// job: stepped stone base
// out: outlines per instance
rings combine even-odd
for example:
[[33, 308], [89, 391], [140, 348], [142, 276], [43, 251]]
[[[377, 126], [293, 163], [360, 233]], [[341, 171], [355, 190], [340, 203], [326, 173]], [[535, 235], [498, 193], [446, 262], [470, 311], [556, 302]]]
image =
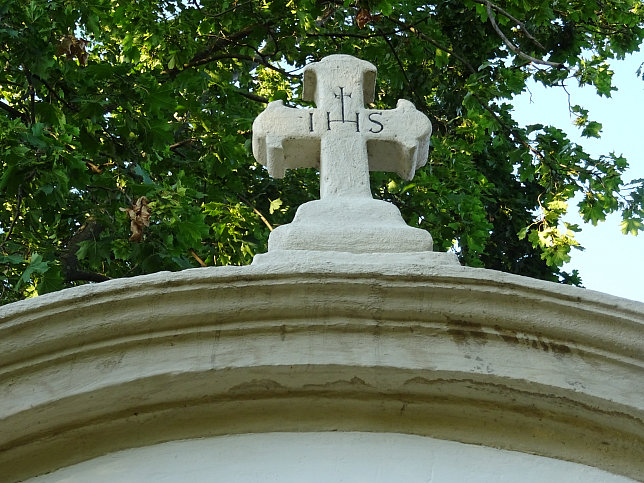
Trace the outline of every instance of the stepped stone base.
[[433, 247], [432, 237], [427, 231], [407, 226], [396, 206], [386, 202], [369, 198], [327, 198], [302, 204], [299, 208], [292, 223], [280, 226], [272, 232], [269, 241], [269, 253], [278, 250], [303, 250], [366, 253], [431, 252]]

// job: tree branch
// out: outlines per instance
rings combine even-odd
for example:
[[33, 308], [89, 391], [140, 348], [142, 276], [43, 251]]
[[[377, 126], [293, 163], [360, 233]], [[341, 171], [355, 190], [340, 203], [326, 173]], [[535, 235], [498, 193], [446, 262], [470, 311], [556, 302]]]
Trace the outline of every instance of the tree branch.
[[234, 91], [238, 94], [251, 100], [262, 103], [267, 103], [271, 101], [268, 98], [251, 93], [239, 90], [238, 91]]
[[190, 144], [198, 139], [194, 138], [188, 138], [183, 140], [182, 140], [175, 143], [169, 146], [169, 149], [173, 151], [182, 146]]
[[387, 35], [394, 35], [400, 32], [398, 30], [394, 30], [390, 32], [382, 32], [367, 34], [363, 34], [347, 32], [327, 32], [307, 33], [307, 37], [330, 37], [335, 38], [340, 37], [349, 38], [370, 39], [379, 37]]
[[[175, 76], [182, 71], [208, 63], [214, 60], [218, 60], [218, 56], [215, 56], [214, 53], [221, 50], [229, 44], [233, 43], [246, 37], [258, 29], [260, 26], [267, 27], [266, 24], [255, 23], [244, 28], [228, 36], [217, 36], [217, 40], [209, 47], [195, 54], [190, 61], [186, 63], [182, 66], [171, 69], [163, 70], [160, 74]], [[221, 58], [232, 58], [227, 53], [228, 57]]]
[[298, 75], [294, 75], [289, 72], [274, 65], [267, 61], [263, 55], [257, 54], [255, 57], [238, 55], [234, 57], [241, 60], [246, 60], [258, 63], [272, 70], [281, 74], [286, 77], [293, 79], [299, 79]]
[[[473, 96], [487, 112], [489, 112], [497, 122], [501, 128], [514, 138], [520, 144], [530, 151], [536, 156], [542, 160], [544, 159], [543, 155], [526, 141], [518, 132], [506, 125], [496, 113], [476, 94], [472, 93]], [[416, 34], [419, 38], [425, 40], [436, 47], [452, 55], [458, 60], [464, 64], [465, 66], [472, 74], [477, 72], [472, 65], [463, 58], [454, 52], [442, 46], [431, 39], [421, 32], [411, 27], [407, 28], [405, 24], [395, 19], [391, 19], [394, 23], [398, 24], [401, 28], [405, 28], [411, 32]]]
[[1, 101], [0, 102], [0, 109], [2, 109], [9, 113], [11, 115], [13, 119], [18, 118], [22, 120], [25, 124], [29, 124], [29, 119], [27, 115], [26, 114], [11, 106]]
[[485, 3], [489, 21], [496, 32], [507, 47], [515, 54], [524, 59], [534, 63], [558, 68], [564, 65], [561, 63], [553, 62], [535, 58], [523, 52], [510, 41], [503, 33], [496, 23], [494, 15], [492, 11], [492, 4], [486, 0]]
[[31, 74], [29, 70], [23, 65], [23, 67], [25, 70], [26, 77], [28, 81], [28, 92], [30, 100], [30, 112], [29, 119], [31, 125], [35, 124], [35, 89], [33, 83], [33, 79]]
[[257, 214], [264, 224], [268, 227], [269, 231], [273, 232], [273, 227], [259, 210], [257, 210], [244, 196], [243, 198], [240, 194], [240, 198], [247, 206], [251, 207], [255, 214]]
[[6, 232], [5, 237], [3, 242], [0, 246], [3, 248], [11, 236], [18, 218], [20, 214], [20, 210], [22, 202], [22, 184], [19, 184], [17, 192], [17, 204], [11, 224], [8, 231]]
[[63, 267], [63, 272], [65, 276], [65, 280], [69, 282], [74, 281], [82, 281], [101, 282], [111, 280], [107, 276], [97, 273], [78, 270], [78, 259], [76, 253], [81, 242], [97, 238], [104, 228], [94, 220], [90, 219], [70, 238], [60, 257]]
[[414, 34], [418, 37], [434, 46], [435, 47], [451, 55], [458, 60], [472, 73], [476, 73], [477, 71], [464, 57], [460, 55], [446, 47], [440, 44], [414, 27], [403, 22], [394, 17], [389, 16], [388, 19], [401, 28]]
[[526, 37], [533, 42], [536, 46], [545, 51], [546, 49], [529, 31], [523, 22], [513, 16], [505, 10], [497, 5], [486, 0], [472, 0], [476, 3], [480, 4], [485, 5], [489, 4], [492, 8], [512, 21], [520, 27]]
[[[232, 7], [231, 7], [224, 11], [213, 14], [204, 13], [205, 16], [211, 18], [217, 18], [223, 16], [236, 10], [249, 4], [253, 3], [254, 0], [248, 0], [248, 1], [240, 3], [235, 2]], [[199, 2], [195, 2], [196, 5]], [[198, 9], [201, 10], [201, 8]]]
[[231, 53], [227, 53], [225, 54], [213, 55], [213, 56], [196, 61], [189, 64], [185, 64], [181, 69], [165, 70], [160, 73], [163, 74], [168, 74], [173, 76], [184, 70], [204, 65], [217, 60], [222, 60], [226, 59], [247, 61], [262, 65], [283, 75], [290, 78], [298, 78], [298, 76], [291, 74], [285, 70], [271, 64], [260, 56], [254, 56], [254, 57], [246, 55]]
[[33, 78], [34, 78], [43, 84], [48, 90], [57, 100], [63, 104], [69, 109], [74, 112], [78, 112], [78, 107], [74, 106], [64, 99], [60, 97], [53, 87], [45, 80], [36, 74], [32, 74]]
[[207, 266], [205, 262], [201, 259], [193, 249], [189, 249], [189, 254], [198, 262], [200, 266], [205, 267]]
[[543, 161], [545, 160], [543, 154], [537, 150], [532, 146], [515, 130], [506, 125], [501, 119], [496, 112], [490, 108], [488, 104], [484, 102], [477, 94], [473, 93], [472, 92], [472, 96], [478, 100], [480, 104], [486, 111], [492, 115], [502, 129], [504, 130], [523, 146], [530, 151], [536, 156]]
[[397, 53], [394, 48], [390, 40], [387, 35], [382, 34], [383, 38], [387, 44], [395, 59], [401, 71], [406, 82], [412, 99], [415, 97], [415, 91], [408, 77], [403, 64]]
[[65, 280], [69, 282], [78, 281], [98, 282], [102, 282], [110, 280], [110, 277], [97, 273], [93, 272], [74, 270], [70, 271], [68, 269], [65, 273]]

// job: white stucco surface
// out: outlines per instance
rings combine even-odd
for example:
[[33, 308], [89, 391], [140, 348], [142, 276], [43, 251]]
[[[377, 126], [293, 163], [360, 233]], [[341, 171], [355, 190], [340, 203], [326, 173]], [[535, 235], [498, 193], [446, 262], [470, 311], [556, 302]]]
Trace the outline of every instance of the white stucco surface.
[[428, 256], [402, 265], [396, 254], [381, 257], [343, 253], [334, 263], [315, 256], [290, 259], [291, 252], [252, 266], [186, 270], [178, 273], [163, 273], [84, 286], [2, 307], [0, 320], [0, 481], [19, 481], [118, 451], [166, 442], [234, 434], [287, 432], [349, 432], [402, 433], [503, 449], [579, 463], [636, 479], [644, 479], [644, 423], [643, 350], [644, 304], [579, 289], [486, 270], [468, 268]]
[[614, 483], [635, 481], [628, 478], [611, 474], [588, 466], [527, 454], [404, 434], [318, 432], [314, 433], [272, 433], [236, 435], [172, 442], [114, 453], [75, 465], [28, 481], [32, 483], [171, 482], [215, 482], [238, 483], [274, 482], [287, 483], [361, 483], [399, 482], [412, 483], [438, 483], [451, 482], [486, 483], [578, 482], [589, 483]]

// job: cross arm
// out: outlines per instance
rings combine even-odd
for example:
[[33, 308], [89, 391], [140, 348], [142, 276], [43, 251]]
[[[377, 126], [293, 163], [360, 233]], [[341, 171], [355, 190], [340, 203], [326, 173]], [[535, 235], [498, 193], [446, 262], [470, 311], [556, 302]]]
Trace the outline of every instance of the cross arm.
[[319, 136], [313, 136], [311, 109], [297, 109], [284, 106], [282, 100], [269, 103], [266, 109], [255, 120], [253, 124], [253, 153], [255, 157], [268, 171], [271, 176], [277, 178], [282, 178], [288, 169], [312, 167], [319, 168], [320, 162], [320, 141]]
[[[418, 169], [426, 164], [428, 158], [429, 144], [432, 130], [431, 123], [425, 115], [416, 109], [412, 103], [406, 100], [399, 100], [395, 109], [386, 111], [368, 110], [366, 116], [369, 121], [369, 128], [365, 134], [369, 161], [369, 170], [374, 171], [386, 171], [395, 172], [405, 179], [411, 180]], [[400, 126], [406, 126], [401, 130]]]

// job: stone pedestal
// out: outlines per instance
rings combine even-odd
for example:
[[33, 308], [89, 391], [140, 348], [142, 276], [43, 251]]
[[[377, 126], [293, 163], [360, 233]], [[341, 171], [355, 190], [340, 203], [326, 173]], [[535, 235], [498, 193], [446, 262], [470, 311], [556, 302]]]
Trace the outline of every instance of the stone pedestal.
[[347, 199], [327, 198], [322, 200], [313, 201], [300, 206], [292, 223], [278, 227], [270, 235], [268, 253], [256, 255], [253, 264], [276, 264], [296, 262], [301, 263], [315, 260], [346, 265], [391, 263], [440, 265], [447, 264], [459, 264], [455, 254], [432, 252], [432, 236], [426, 231], [406, 225], [395, 205], [378, 200], [366, 198]]
[[269, 241], [269, 251], [278, 250], [319, 250], [358, 253], [389, 252], [417, 252], [432, 251], [433, 244], [431, 235], [426, 231], [408, 226], [402, 218], [398, 209], [392, 204], [369, 198], [326, 198], [322, 200], [313, 201], [300, 206], [292, 223], [278, 227], [271, 234]]

